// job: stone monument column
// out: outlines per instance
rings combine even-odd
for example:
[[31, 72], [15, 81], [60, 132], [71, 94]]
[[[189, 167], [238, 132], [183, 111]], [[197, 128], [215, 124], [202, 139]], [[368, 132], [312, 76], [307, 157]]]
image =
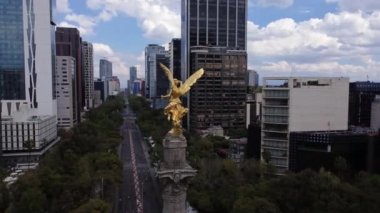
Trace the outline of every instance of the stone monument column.
[[196, 171], [186, 162], [186, 148], [187, 144], [184, 135], [174, 136], [168, 133], [163, 141], [164, 153], [164, 159], [159, 168], [158, 175], [162, 187], [163, 213], [186, 213], [186, 194], [188, 182], [190, 178], [196, 175]]

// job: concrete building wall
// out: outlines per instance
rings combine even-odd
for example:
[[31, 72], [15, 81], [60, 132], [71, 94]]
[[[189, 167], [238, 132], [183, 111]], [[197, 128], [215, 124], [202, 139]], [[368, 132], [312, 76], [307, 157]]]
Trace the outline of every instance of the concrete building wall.
[[262, 131], [261, 144], [262, 160], [268, 161], [277, 168], [278, 173], [282, 174], [288, 171], [290, 162], [289, 157], [290, 150], [289, 137], [290, 132], [317, 131], [342, 130], [347, 130], [348, 126], [348, 100], [349, 78], [288, 78], [264, 78], [263, 87], [263, 117], [261, 126]]
[[63, 128], [71, 128], [76, 122], [76, 118], [74, 117], [75, 109], [74, 104], [75, 72], [76, 62], [74, 57], [68, 56], [57, 56], [56, 61], [56, 87], [58, 111], [57, 112], [58, 127]]
[[27, 143], [31, 142], [30, 149], [37, 150], [42, 148], [47, 145], [52, 141], [57, 138], [56, 116], [34, 116], [22, 122], [15, 122], [12, 120], [6, 121], [2, 123], [2, 128], [3, 132], [2, 137], [2, 149], [4, 152], [13, 151], [28, 151]]
[[[303, 78], [301, 79], [291, 79], [301, 83], [301, 88], [294, 88], [294, 82], [290, 81], [289, 118], [289, 131], [314, 131], [337, 130], [348, 130], [348, 109], [349, 87], [349, 78]], [[307, 83], [313, 81], [319, 81], [320, 85], [307, 85]]]

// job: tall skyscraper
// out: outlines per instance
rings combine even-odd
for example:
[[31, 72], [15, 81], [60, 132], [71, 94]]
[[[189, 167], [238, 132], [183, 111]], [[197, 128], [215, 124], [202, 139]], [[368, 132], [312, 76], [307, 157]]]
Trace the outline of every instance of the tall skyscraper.
[[190, 115], [190, 128], [194, 130], [199, 129], [205, 129], [212, 126], [221, 126], [226, 129], [235, 128], [245, 128], [246, 117], [245, 112], [246, 108], [245, 104], [246, 98], [246, 81], [245, 79], [247, 67], [247, 56], [245, 51], [229, 51], [224, 48], [209, 47], [202, 48], [198, 51], [193, 49], [191, 53], [192, 62], [190, 68], [195, 71], [200, 68], [204, 68], [205, 72], [204, 76], [198, 81], [190, 91]]
[[110, 78], [114, 75], [111, 74], [113, 73], [112, 68], [112, 62], [109, 61], [105, 59], [100, 59], [99, 70], [99, 75], [101, 79], [105, 79]]
[[170, 67], [171, 71], [172, 70], [174, 78], [179, 79], [181, 79], [181, 39], [175, 38], [173, 38], [169, 44], [170, 65]]
[[82, 45], [82, 52], [83, 66], [84, 88], [83, 92], [84, 102], [87, 109], [93, 108], [94, 96], [94, 75], [93, 54], [93, 47], [91, 43], [83, 40]]
[[[182, 4], [181, 29], [182, 33], [181, 58], [181, 76], [183, 81], [199, 68], [205, 68], [205, 74], [190, 93], [186, 101], [190, 111], [190, 115], [187, 123], [191, 129], [206, 128], [210, 125], [220, 125], [224, 128], [244, 128], [245, 116], [240, 116], [244, 114], [245, 106], [245, 81], [247, 69], [246, 40], [247, 0], [200, 0], [196, 1], [186, 0], [182, 0]], [[213, 98], [201, 98], [202, 93]], [[204, 111], [204, 106], [208, 106], [208, 112]]]
[[75, 87], [75, 73], [76, 65], [75, 58], [70, 56], [56, 56], [56, 84], [57, 106], [58, 104], [57, 112], [58, 128], [64, 128], [68, 129], [72, 127], [77, 123], [76, 116], [75, 101], [73, 96]]
[[78, 122], [80, 122], [80, 115], [84, 105], [83, 98], [83, 93], [84, 95], [83, 89], [84, 83], [82, 63], [82, 50], [81, 52], [82, 42], [81, 37], [78, 29], [74, 28], [56, 27], [56, 48], [57, 56], [69, 56], [74, 57], [76, 63], [75, 74], [75, 90], [74, 88], [73, 93], [75, 103], [75, 107], [76, 111], [75, 115]]
[[254, 70], [248, 70], [248, 77], [247, 75], [248, 79], [247, 78], [248, 82], [248, 86], [252, 87], [256, 87], [259, 86], [259, 77], [258, 73]]
[[133, 92], [133, 88], [134, 82], [137, 78], [137, 67], [133, 66], [131, 66], [129, 72], [130, 70], [130, 79], [128, 81], [128, 89], [129, 89], [132, 94]]
[[157, 62], [156, 58], [157, 54], [167, 54], [164, 47], [156, 44], [149, 44], [145, 49], [145, 66], [146, 86], [146, 97], [149, 98], [154, 98], [158, 95], [156, 93], [157, 73]]
[[136, 66], [132, 66], [131, 68], [130, 66], [130, 79], [133, 83], [137, 78], [137, 67]]
[[52, 11], [52, 2], [49, 0], [32, 0], [28, 1], [20, 0], [2, 0], [0, 3], [0, 39], [1, 54], [0, 61], [0, 106], [1, 110], [0, 135], [1, 146], [5, 160], [12, 163], [21, 162], [25, 162], [27, 155], [31, 156], [32, 161], [37, 160], [56, 141], [57, 135], [57, 123], [56, 119], [57, 109], [55, 90], [55, 45], [53, 17]]

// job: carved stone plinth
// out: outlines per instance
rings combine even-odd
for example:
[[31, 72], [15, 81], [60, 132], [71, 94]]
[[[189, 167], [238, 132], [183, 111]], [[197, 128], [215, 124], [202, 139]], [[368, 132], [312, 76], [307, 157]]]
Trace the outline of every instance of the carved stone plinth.
[[164, 152], [164, 159], [160, 166], [158, 171], [158, 175], [162, 189], [163, 213], [186, 213], [186, 192], [189, 180], [196, 175], [196, 171], [192, 167], [187, 164], [186, 159], [186, 147], [187, 145], [185, 137], [181, 136], [177, 136], [175, 137], [169, 134], [165, 138], [163, 142]]

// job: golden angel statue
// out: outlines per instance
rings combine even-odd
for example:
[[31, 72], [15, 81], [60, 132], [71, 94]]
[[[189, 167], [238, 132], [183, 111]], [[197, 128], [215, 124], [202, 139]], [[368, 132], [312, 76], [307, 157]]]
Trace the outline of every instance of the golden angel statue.
[[204, 69], [200, 69], [193, 74], [182, 84], [182, 81], [178, 80], [173, 77], [173, 73], [164, 65], [160, 63], [161, 68], [163, 69], [170, 82], [170, 90], [167, 95], [160, 97], [163, 98], [169, 98], [169, 102], [167, 106], [166, 106], [164, 110], [164, 114], [167, 115], [168, 119], [172, 124], [172, 129], [168, 132], [175, 136], [181, 135], [183, 130], [181, 121], [183, 117], [188, 111], [188, 109], [182, 106], [182, 101], [181, 103], [180, 97], [187, 93], [190, 89], [192, 85], [196, 83], [199, 78], [201, 78], [204, 73]]

